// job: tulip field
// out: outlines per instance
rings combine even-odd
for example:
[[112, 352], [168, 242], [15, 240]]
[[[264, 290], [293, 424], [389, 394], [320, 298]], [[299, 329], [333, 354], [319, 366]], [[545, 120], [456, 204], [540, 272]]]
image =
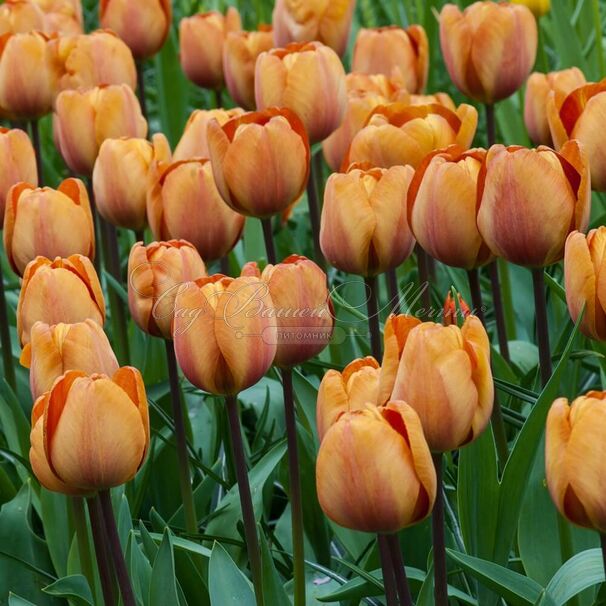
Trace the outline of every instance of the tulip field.
[[0, 0], [0, 494], [0, 606], [605, 606], [606, 593], [606, 0], [552, 0]]

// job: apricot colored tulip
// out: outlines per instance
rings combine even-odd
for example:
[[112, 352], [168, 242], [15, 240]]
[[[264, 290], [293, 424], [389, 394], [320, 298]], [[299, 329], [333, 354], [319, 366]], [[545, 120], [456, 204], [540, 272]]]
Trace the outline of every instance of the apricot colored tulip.
[[169, 33], [172, 20], [172, 0], [100, 0], [100, 22], [102, 27], [113, 30], [126, 42], [136, 59], [144, 59], [156, 54], [162, 47]]
[[224, 83], [223, 62], [223, 51], [226, 38], [230, 32], [236, 32], [241, 30], [241, 20], [237, 9], [231, 6], [224, 15], [216, 11], [201, 13], [182, 19], [179, 25], [180, 51], [181, 66], [187, 78], [195, 84], [203, 88], [214, 89], [221, 89]]
[[25, 0], [21, 1], [10, 1], [6, 2], [0, 6], [0, 36], [9, 33], [25, 33], [35, 31], [44, 31], [44, 14], [40, 8], [34, 3]]
[[12, 187], [7, 194], [3, 239], [8, 259], [15, 273], [22, 275], [29, 262], [39, 256], [51, 258], [68, 256], [74, 254], [81, 254], [93, 259], [95, 252], [95, 239], [92, 215], [87, 191], [83, 182], [78, 179], [69, 178], [62, 182], [56, 190], [46, 187], [38, 188], [26, 183], [20, 183]]
[[32, 423], [30, 461], [35, 474], [43, 486], [50, 490], [72, 494], [89, 494], [119, 486], [131, 480], [144, 462], [150, 443], [149, 415], [144, 383], [139, 371], [132, 367], [122, 367], [110, 376], [103, 374], [88, 375], [83, 371], [70, 370], [53, 385], [52, 389], [37, 400], [32, 411]]
[[219, 274], [183, 284], [176, 295], [173, 329], [174, 346], [178, 363], [187, 379], [194, 385], [203, 390], [218, 395], [232, 396], [258, 382], [271, 367], [276, 353], [277, 331], [274, 320], [263, 312], [274, 308], [267, 286], [261, 279], [253, 277], [230, 278]]
[[398, 266], [410, 255], [415, 243], [406, 219], [406, 194], [415, 171], [409, 166], [393, 166], [390, 170], [354, 164], [346, 174], [334, 173], [327, 181], [321, 220], [320, 243], [324, 255], [331, 264], [343, 271], [363, 276], [373, 276]]
[[338, 56], [332, 49], [317, 42], [293, 43], [281, 49], [275, 49], [261, 54], [257, 60], [255, 76], [256, 102], [259, 110], [272, 107], [286, 107], [296, 113], [304, 124], [312, 144], [323, 140], [338, 128], [345, 114], [347, 103], [347, 94], [344, 68]]
[[550, 265], [562, 259], [567, 235], [574, 230], [584, 231], [588, 226], [591, 198], [591, 182], [587, 157], [578, 142], [573, 140], [565, 144], [558, 153], [547, 147], [532, 149], [517, 147], [493, 146], [488, 152], [482, 174], [479, 179], [477, 224], [482, 237], [493, 253], [513, 263], [530, 267], [542, 267]]
[[508, 97], [520, 88], [526, 80], [535, 62], [538, 39], [537, 25], [534, 16], [526, 6], [500, 2], [474, 2], [463, 11], [455, 4], [446, 4], [440, 14], [440, 40], [445, 63], [452, 80], [459, 90], [472, 99], [487, 104], [492, 104]]
[[252, 112], [233, 118], [221, 127], [215, 119], [208, 124], [208, 144], [216, 185], [225, 202], [237, 212], [254, 217], [268, 217], [283, 211], [300, 198], [307, 184], [310, 167], [310, 149], [304, 125], [291, 110], [273, 108], [264, 111]]
[[82, 34], [84, 30], [81, 0], [29, 0], [41, 8], [44, 14], [44, 31], [49, 34], [72, 35]]
[[442, 322], [445, 326], [458, 325], [460, 317], [464, 319], [472, 315], [472, 312], [468, 305], [460, 293], [457, 293], [457, 302], [453, 297], [451, 292], [449, 291], [444, 303], [442, 315]]
[[138, 99], [130, 86], [123, 84], [119, 85], [100, 86], [84, 90], [65, 90], [57, 96], [54, 117], [55, 140], [58, 148], [69, 168], [77, 174], [88, 175], [92, 173], [101, 144], [107, 139], [125, 137], [145, 138], [147, 131], [147, 123], [142, 114]]
[[541, 17], [549, 12], [551, 8], [551, 0], [510, 0], [515, 4], [524, 5], [530, 9], [537, 18]]
[[319, 502], [324, 512], [332, 521], [347, 528], [366, 532], [393, 533], [420, 522], [431, 513], [435, 499], [437, 482], [435, 470], [419, 417], [409, 405], [400, 401], [391, 401], [384, 407], [378, 408], [372, 405], [365, 409], [342, 414], [326, 433], [320, 446], [316, 467], [316, 483]]
[[90, 319], [102, 326], [105, 320], [105, 303], [101, 286], [93, 265], [89, 259], [81, 255], [73, 255], [67, 258], [57, 258], [53, 261], [43, 257], [38, 257], [28, 264], [24, 273], [17, 309], [17, 332], [22, 345], [29, 343], [31, 329], [37, 321], [52, 325], [61, 323], [72, 324]]

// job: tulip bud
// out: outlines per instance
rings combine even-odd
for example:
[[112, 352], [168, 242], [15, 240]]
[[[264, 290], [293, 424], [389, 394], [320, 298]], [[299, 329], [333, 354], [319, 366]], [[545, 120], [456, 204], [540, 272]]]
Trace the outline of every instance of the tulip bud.
[[57, 258], [53, 261], [43, 257], [38, 257], [28, 264], [24, 273], [17, 309], [17, 332], [23, 346], [30, 342], [30, 330], [37, 320], [53, 326], [60, 323], [72, 324], [90, 319], [103, 326], [105, 319], [105, 303], [101, 286], [93, 265], [88, 258], [80, 255], [73, 255], [65, 259]]
[[393, 401], [381, 409], [370, 405], [367, 409], [342, 414], [325, 435], [319, 450], [316, 468], [316, 482], [319, 501], [324, 513], [334, 522], [347, 528], [368, 532], [393, 533], [419, 522], [430, 514], [435, 500], [437, 480], [429, 449], [424, 437], [421, 422], [413, 409], [404, 402]]
[[510, 0], [515, 4], [519, 4], [524, 5], [530, 9], [537, 19], [549, 12], [551, 8], [551, 4], [550, 0]]
[[592, 391], [577, 398], [569, 405], [567, 398], [559, 398], [553, 404], [548, 414], [546, 428], [545, 463], [547, 484], [552, 498], [559, 512], [573, 524], [606, 533], [606, 512], [605, 491], [602, 485], [606, 470], [604, 466], [605, 461], [601, 451], [606, 425], [605, 392]]
[[562, 259], [566, 238], [570, 232], [577, 229], [584, 232], [588, 225], [591, 200], [591, 191], [588, 159], [577, 141], [569, 141], [558, 154], [546, 146], [531, 150], [514, 146], [507, 148], [501, 145], [493, 146], [488, 152], [482, 174], [479, 179], [477, 225], [482, 236], [493, 253], [513, 263], [530, 267], [542, 267], [550, 265]]
[[133, 91], [128, 85], [120, 85], [100, 86], [85, 90], [65, 90], [57, 96], [54, 118], [55, 137], [57, 146], [69, 168], [77, 174], [91, 175], [101, 145], [105, 139], [113, 139], [123, 137], [145, 138], [147, 131], [147, 123], [142, 114], [138, 99]]
[[309, 42], [318, 41], [328, 46], [341, 56], [345, 54], [351, 29], [352, 18], [355, 7], [355, 0], [338, 0], [334, 2], [326, 2], [322, 0], [315, 0], [303, 2], [296, 0], [277, 0], [273, 13], [273, 22], [275, 33], [275, 45], [283, 47], [292, 42]]
[[248, 113], [232, 119], [221, 127], [217, 121], [211, 121], [208, 126], [208, 143], [214, 176], [219, 192], [227, 204], [236, 211], [244, 215], [264, 218], [281, 212], [300, 198], [307, 184], [310, 167], [310, 148], [304, 126], [297, 116], [290, 110], [273, 108], [264, 111]]
[[216, 11], [201, 13], [182, 19], [179, 25], [181, 66], [187, 78], [195, 84], [203, 88], [214, 89], [221, 89], [224, 83], [223, 64], [223, 50], [226, 37], [231, 32], [241, 31], [241, 18], [236, 8], [230, 6], [225, 16]]
[[131, 250], [128, 265], [128, 293], [130, 313], [137, 325], [146, 333], [167, 339], [172, 339], [171, 324], [175, 308], [175, 298], [180, 285], [206, 276], [206, 267], [193, 245], [185, 241], [172, 240], [168, 242], [155, 242], [146, 246], [142, 243], [136, 243]]
[[100, 0], [100, 23], [103, 28], [115, 31], [128, 45], [136, 59], [141, 60], [156, 54], [162, 47], [169, 33], [172, 20], [172, 0]]
[[457, 293], [458, 304], [456, 303], [450, 291], [449, 291], [445, 300], [443, 311], [443, 323], [445, 326], [449, 326], [453, 325], [458, 326], [460, 316], [465, 319], [471, 315], [471, 310], [460, 293]]
[[10, 265], [17, 274], [22, 275], [29, 262], [39, 256], [50, 258], [81, 254], [93, 259], [95, 252], [95, 239], [93, 222], [88, 195], [84, 183], [78, 179], [69, 178], [62, 182], [57, 190], [46, 187], [38, 188], [26, 183], [20, 183], [12, 187], [8, 192], [4, 222], [4, 245]]
[[144, 383], [139, 371], [132, 367], [122, 367], [110, 377], [103, 374], [88, 375], [80, 371], [69, 371], [54, 384], [51, 390], [39, 398], [34, 407], [32, 418], [30, 461], [35, 474], [43, 485], [50, 490], [73, 493], [92, 493], [121, 485], [131, 480], [144, 462], [150, 442], [149, 415]]
[[321, 220], [320, 243], [323, 254], [330, 263], [342, 271], [363, 276], [374, 276], [399, 266], [411, 253], [415, 243], [406, 218], [406, 194], [415, 171], [409, 166], [394, 166], [388, 170], [353, 164], [346, 174], [334, 173], [327, 181]]
[[509, 97], [523, 85], [534, 65], [537, 50], [538, 36], [536, 20], [527, 7], [503, 2], [496, 3], [485, 1], [472, 3], [462, 12], [455, 4], [446, 4], [440, 13], [440, 40], [445, 63], [452, 80], [459, 90], [469, 97], [479, 102], [491, 104]]
[[56, 33], [62, 35], [76, 35], [84, 33], [83, 18], [81, 0], [30, 0], [42, 8], [45, 18], [45, 24], [44, 31], [49, 34]]
[[293, 43], [282, 49], [275, 49], [261, 54], [257, 60], [255, 75], [256, 103], [259, 110], [274, 107], [285, 107], [295, 112], [303, 123], [312, 144], [323, 140], [338, 128], [344, 116], [347, 104], [347, 94], [344, 68], [338, 56], [332, 49], [317, 42], [309, 43]]
[[228, 33], [225, 39], [223, 51], [223, 70], [226, 86], [235, 103], [250, 111], [256, 109], [254, 77], [256, 60], [260, 54], [273, 48], [273, 34], [270, 26], [260, 26], [259, 30], [251, 32], [241, 31]]
[[382, 27], [374, 29], [361, 29], [358, 34], [354, 51], [352, 63], [352, 71], [370, 74], [383, 74], [389, 77], [401, 77], [403, 87], [410, 93], [422, 93], [426, 86], [429, 64], [429, 45], [427, 35], [423, 27], [415, 24], [406, 29], [395, 26]]
[[155, 238], [159, 240], [182, 239], [192, 243], [206, 262], [221, 258], [232, 250], [240, 238], [243, 230], [245, 218], [227, 206], [217, 190], [210, 161], [206, 159], [191, 159], [168, 164], [160, 164], [152, 171], [147, 197], [147, 214], [149, 223]]
[[395, 102], [375, 108], [367, 120], [366, 126], [354, 137], [347, 157], [344, 162], [344, 169], [352, 162], [368, 162], [373, 165], [388, 168], [393, 166], [410, 165], [416, 169], [427, 155], [433, 151], [445, 148], [452, 144], [456, 144], [468, 150], [476, 131], [478, 117], [476, 108], [462, 103], [455, 112], [440, 104], [413, 106]]
[[402, 399], [411, 405], [420, 417], [429, 447], [433, 452], [442, 452], [456, 449], [476, 439], [483, 431], [489, 422], [493, 407], [494, 391], [490, 362], [490, 342], [481, 321], [476, 316], [468, 316], [461, 329], [455, 325], [446, 327], [440, 324], [425, 322], [410, 330], [404, 344], [391, 399]]
[[267, 285], [258, 278], [250, 277], [229, 278], [220, 274], [186, 283], [181, 286], [176, 297], [173, 330], [174, 345], [177, 360], [187, 379], [193, 384], [203, 390], [216, 395], [235, 395], [258, 382], [271, 367], [276, 353], [277, 331], [274, 320], [269, 317], [267, 311], [274, 308]]
[[111, 375], [118, 370], [119, 365], [108, 339], [100, 325], [89, 319], [83, 322], [68, 324], [61, 323], [53, 326], [37, 321], [31, 329], [30, 342], [24, 346], [21, 356], [21, 364], [30, 370], [30, 388], [34, 400], [51, 389], [55, 380], [69, 370], [78, 370], [90, 374], [98, 373]]
[[0, 5], [0, 36], [7, 34], [26, 33], [34, 31], [44, 31], [44, 14], [40, 8], [34, 2], [25, 1], [10, 1]]

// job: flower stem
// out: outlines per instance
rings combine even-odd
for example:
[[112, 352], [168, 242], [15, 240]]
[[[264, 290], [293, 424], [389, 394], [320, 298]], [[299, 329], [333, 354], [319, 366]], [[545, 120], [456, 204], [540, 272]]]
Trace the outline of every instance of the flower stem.
[[396, 269], [394, 268], [389, 270], [385, 273], [389, 295], [390, 302], [390, 306], [393, 314], [398, 315], [400, 312], [400, 300], [399, 287], [397, 278]]
[[71, 498], [71, 506], [76, 534], [81, 571], [88, 581], [90, 587], [94, 589], [95, 583], [95, 578], [93, 572], [90, 544], [85, 510], [84, 505], [84, 498], [75, 496]]
[[393, 568], [394, 571], [398, 595], [401, 606], [412, 606], [413, 604], [405, 568], [402, 554], [397, 534], [392, 534], [387, 537], [389, 546]]
[[397, 594], [391, 555], [388, 539], [386, 535], [379, 534], [377, 537], [381, 563], [383, 574], [383, 582], [387, 606], [398, 606]]
[[4, 278], [1, 259], [0, 261], [0, 338], [2, 349], [4, 377], [13, 391], [16, 389], [16, 378], [12, 350], [12, 346], [8, 315], [8, 305], [6, 300], [6, 296], [4, 284]]
[[44, 177], [44, 173], [42, 157], [42, 149], [39, 128], [39, 121], [36, 119], [30, 121], [30, 127], [32, 142], [34, 148], [38, 175], [38, 184], [41, 188], [45, 184]]
[[421, 299], [423, 308], [421, 314], [424, 320], [429, 320], [431, 313], [431, 285], [428, 258], [427, 253], [417, 244], [416, 250], [419, 280], [419, 285], [421, 289]]
[[432, 455], [437, 477], [437, 486], [436, 499], [432, 515], [432, 528], [434, 571], [434, 602], [435, 606], [448, 606], [448, 592], [446, 559], [445, 544], [444, 511], [443, 476], [443, 457], [442, 453], [434, 453]]
[[136, 230], [135, 233], [135, 241], [137, 242], [141, 242], [145, 245], [145, 231], [143, 230]]
[[317, 180], [321, 173], [321, 166], [322, 159], [319, 153], [312, 156], [310, 162], [310, 172], [307, 187], [307, 193], [310, 219], [315, 255], [315, 261], [322, 269], [326, 269], [326, 263], [321, 249], [319, 241], [321, 220], [320, 214], [319, 191], [318, 193]]
[[145, 82], [144, 77], [144, 62], [140, 60], [136, 62], [137, 76], [137, 94], [139, 101], [142, 113], [146, 121], [148, 120], [148, 116], [146, 96]]
[[[508, 342], [507, 330], [500, 279], [498, 262], [495, 261], [489, 265], [489, 271], [492, 289], [493, 301], [499, 346], [499, 350], [502, 357], [509, 363], [510, 361], [510, 356]], [[505, 265], [505, 270], [508, 271], [508, 269]]]
[[265, 218], [261, 220], [268, 262], [273, 265], [277, 263], [277, 257], [273, 238], [273, 234], [272, 223], [271, 218]]
[[377, 361], [381, 361], [382, 350], [378, 303], [378, 289], [377, 278], [373, 276], [365, 278], [365, 282], [367, 290], [367, 306], [368, 324], [370, 333], [371, 349], [372, 354]]
[[537, 330], [537, 334], [539, 349], [540, 370], [542, 385], [545, 386], [551, 377], [552, 371], [547, 310], [544, 277], [544, 268], [536, 268], [532, 270]]
[[220, 272], [221, 273], [226, 276], [230, 275], [229, 253], [228, 252], [227, 254], [220, 258]]
[[113, 577], [109, 557], [103, 519], [103, 515], [98, 497], [89, 497], [87, 502], [97, 563], [104, 599], [105, 606], [114, 606], [116, 602], [114, 591]]
[[600, 541], [603, 559], [604, 568], [605, 574], [606, 576], [606, 534], [602, 533], [600, 533]]
[[214, 92], [214, 98], [215, 108], [222, 108], [222, 93], [221, 89], [215, 89]]

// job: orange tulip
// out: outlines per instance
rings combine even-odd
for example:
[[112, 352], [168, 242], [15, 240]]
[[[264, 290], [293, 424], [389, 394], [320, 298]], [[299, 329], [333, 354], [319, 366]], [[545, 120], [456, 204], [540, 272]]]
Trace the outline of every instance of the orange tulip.
[[445, 326], [457, 325], [460, 317], [466, 318], [473, 314], [468, 305], [459, 292], [457, 297], [458, 301], [455, 304], [455, 300], [452, 296], [451, 292], [449, 291], [445, 300], [443, 310], [442, 321]]
[[179, 25], [181, 66], [187, 78], [201, 88], [216, 89], [222, 88], [224, 82], [223, 65], [223, 49], [227, 35], [231, 32], [241, 31], [241, 18], [236, 8], [230, 6], [225, 16], [217, 11], [201, 13], [182, 19]]
[[310, 167], [310, 149], [304, 126], [297, 116], [289, 109], [273, 109], [248, 113], [232, 119], [221, 127], [217, 121], [211, 121], [208, 126], [208, 143], [214, 176], [219, 192], [227, 204], [236, 211], [248, 216], [267, 217], [281, 212], [300, 198], [307, 184]]
[[167, 339], [172, 339], [171, 324], [175, 306], [175, 299], [179, 285], [206, 276], [206, 269], [203, 261], [193, 245], [185, 241], [172, 240], [167, 242], [155, 242], [146, 246], [142, 243], [136, 243], [131, 250], [128, 265], [128, 293], [130, 313], [137, 324], [144, 332]]
[[352, 71], [370, 74], [383, 74], [389, 77], [396, 77], [401, 79], [404, 88], [411, 93], [422, 93], [425, 88], [427, 82], [429, 63], [429, 45], [427, 35], [423, 27], [415, 24], [406, 29], [395, 26], [382, 27], [374, 29], [361, 29], [358, 34], [354, 51], [352, 63]]
[[105, 320], [105, 303], [99, 279], [89, 258], [79, 255], [73, 255], [65, 259], [57, 258], [53, 261], [43, 257], [38, 257], [28, 264], [24, 273], [17, 309], [17, 332], [23, 346], [30, 342], [30, 331], [34, 324], [39, 321], [52, 325], [61, 323], [72, 324], [90, 319], [102, 326]]
[[309, 43], [293, 43], [282, 49], [275, 49], [260, 55], [257, 61], [255, 75], [256, 103], [259, 110], [272, 107], [285, 107], [295, 112], [305, 125], [311, 143], [322, 141], [338, 128], [345, 114], [347, 103], [347, 94], [344, 68], [338, 56], [332, 49], [317, 42]]
[[542, 267], [550, 265], [562, 259], [566, 239], [569, 233], [576, 229], [584, 231], [588, 226], [591, 198], [591, 191], [588, 159], [577, 141], [569, 141], [558, 153], [544, 146], [533, 150], [517, 147], [493, 146], [488, 152], [479, 182], [478, 200], [479, 208], [477, 222], [480, 233], [493, 253], [513, 263], [530, 267]]
[[128, 45], [136, 59], [144, 59], [156, 54], [162, 47], [169, 33], [172, 20], [172, 0], [100, 0], [100, 22], [102, 27], [116, 32]]
[[91, 175], [101, 144], [107, 139], [125, 137], [145, 138], [147, 131], [147, 123], [142, 114], [138, 99], [133, 91], [128, 85], [119, 85], [101, 86], [84, 90], [67, 90], [60, 93], [56, 101], [54, 120], [55, 137], [57, 146], [69, 168], [77, 174]]
[[173, 329], [174, 343], [177, 360], [184, 374], [191, 383], [203, 390], [218, 395], [234, 395], [258, 382], [272, 365], [276, 352], [277, 332], [274, 319], [267, 317], [267, 311], [274, 308], [266, 284], [259, 279], [252, 277], [229, 278], [219, 274], [183, 284], [176, 295]]
[[243, 230], [245, 218], [227, 206], [217, 190], [210, 161], [206, 159], [191, 159], [168, 164], [161, 163], [153, 170], [147, 196], [147, 213], [149, 224], [156, 240], [183, 239], [192, 243], [206, 262], [221, 258], [231, 251], [240, 239]]
[[37, 400], [32, 413], [32, 424], [30, 458], [33, 470], [42, 485], [50, 490], [72, 494], [88, 494], [118, 486], [131, 480], [144, 462], [149, 447], [150, 437], [148, 408], [143, 380], [139, 371], [132, 367], [122, 367], [111, 376], [99, 374], [88, 376], [82, 371], [70, 370], [56, 382], [51, 390]]
[[353, 164], [346, 174], [333, 174], [327, 181], [321, 220], [320, 243], [324, 255], [331, 264], [343, 271], [364, 276], [374, 276], [400, 265], [411, 253], [415, 243], [406, 218], [406, 194], [414, 173], [410, 166], [395, 166], [389, 169], [383, 169]]
[[355, 0], [337, 0], [329, 3], [324, 0], [315, 0], [303, 2], [299, 0], [277, 0], [273, 12], [273, 20], [276, 46], [285, 46], [292, 42], [307, 42], [318, 41], [330, 47], [341, 56], [345, 54], [351, 29], [352, 18], [355, 7]]
[[535, 62], [538, 38], [536, 19], [526, 6], [501, 2], [495, 3], [486, 1], [472, 3], [463, 12], [454, 4], [446, 4], [440, 13], [440, 40], [445, 62], [452, 81], [465, 95], [479, 102], [490, 104], [509, 97], [523, 85]]
[[393, 533], [423, 520], [431, 512], [435, 500], [437, 480], [431, 456], [418, 415], [405, 402], [391, 401], [387, 406], [379, 408], [370, 405], [367, 409], [343, 413], [325, 435], [319, 450], [316, 468], [316, 482], [319, 501], [324, 513], [334, 522], [347, 528], [368, 532]]
[[68, 256], [74, 254], [81, 254], [93, 259], [95, 252], [95, 240], [93, 222], [89, 199], [84, 183], [78, 179], [69, 178], [62, 182], [57, 190], [46, 187], [38, 188], [26, 183], [20, 183], [12, 187], [8, 192], [4, 223], [4, 245], [9, 262], [16, 273], [22, 275], [29, 262], [39, 256], [51, 258]]
[[56, 33], [62, 35], [78, 35], [84, 32], [81, 0], [29, 0], [37, 5], [43, 10], [45, 24], [44, 31], [49, 34]]
[[51, 389], [55, 380], [69, 370], [78, 370], [89, 374], [98, 373], [111, 375], [118, 370], [119, 365], [108, 339], [103, 330], [95, 321], [89, 319], [75, 324], [59, 324], [51, 326], [42, 322], [36, 322], [31, 329], [30, 341], [24, 348], [21, 355], [21, 364], [30, 370], [30, 388], [34, 400]]
[[6, 2], [0, 6], [0, 36], [9, 33], [26, 33], [34, 31], [44, 31], [44, 13], [35, 3], [24, 0], [20, 1], [10, 1]]
[[254, 76], [256, 60], [260, 54], [273, 48], [273, 34], [270, 26], [260, 26], [258, 31], [247, 32], [245, 31], [231, 32], [227, 34], [223, 49], [223, 70], [226, 86], [235, 103], [250, 111], [256, 109]]
[[437, 151], [427, 156], [417, 170], [408, 191], [408, 218], [413, 233], [422, 248], [434, 258], [447, 265], [469, 269], [484, 265], [492, 259], [492, 254], [480, 234], [476, 223], [478, 179], [487, 151], [479, 149], [464, 151], [461, 147], [453, 146], [445, 150]]
[[547, 416], [545, 458], [547, 484], [552, 498], [558, 510], [563, 516], [576, 525], [597, 530], [602, 534], [606, 532], [606, 508], [604, 479], [606, 475], [602, 453], [603, 436], [606, 429], [606, 419], [605, 392], [592, 391], [577, 398], [569, 405], [567, 398], [559, 398], [553, 404]]
[[395, 102], [384, 106], [377, 107], [367, 120], [367, 124], [353, 139], [348, 155], [344, 162], [344, 168], [352, 162], [369, 162], [374, 165], [386, 168], [401, 165], [410, 165], [417, 168], [426, 155], [437, 149], [445, 148], [452, 144], [457, 144], [466, 149], [470, 146], [476, 131], [478, 117], [476, 109], [470, 105], [462, 104], [455, 112], [440, 104], [413, 106]]

